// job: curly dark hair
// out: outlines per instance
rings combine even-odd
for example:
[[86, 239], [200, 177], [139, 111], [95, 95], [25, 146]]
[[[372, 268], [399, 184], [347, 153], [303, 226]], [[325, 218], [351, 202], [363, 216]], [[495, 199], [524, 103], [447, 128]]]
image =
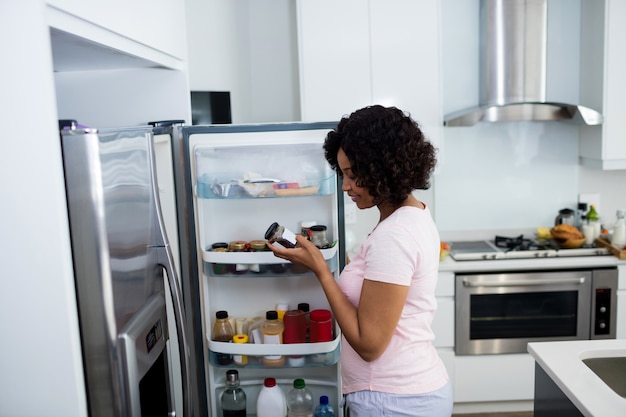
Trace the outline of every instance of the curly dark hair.
[[430, 178], [436, 164], [436, 148], [425, 137], [418, 124], [407, 114], [395, 107], [384, 107], [380, 105], [373, 105], [358, 110], [342, 118], [335, 129], [327, 134], [323, 147], [326, 160], [340, 177], [343, 173], [338, 165], [337, 156], [339, 149], [343, 149], [351, 165], [358, 186], [366, 188], [376, 204], [387, 202], [398, 208], [412, 191], [418, 189], [428, 189], [430, 185]]

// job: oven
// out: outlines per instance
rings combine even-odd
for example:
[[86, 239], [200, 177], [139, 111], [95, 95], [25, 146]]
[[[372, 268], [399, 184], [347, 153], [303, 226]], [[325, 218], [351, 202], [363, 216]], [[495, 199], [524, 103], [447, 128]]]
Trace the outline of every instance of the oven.
[[455, 354], [460, 355], [526, 353], [528, 342], [598, 339], [614, 339], [616, 330], [617, 268], [606, 268], [547, 271], [457, 274], [455, 278], [456, 317], [455, 340]]

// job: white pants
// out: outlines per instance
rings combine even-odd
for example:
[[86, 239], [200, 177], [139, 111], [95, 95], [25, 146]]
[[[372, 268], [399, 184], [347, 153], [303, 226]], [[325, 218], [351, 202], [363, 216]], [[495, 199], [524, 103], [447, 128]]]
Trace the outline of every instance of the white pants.
[[408, 395], [402, 395], [386, 393], [374, 391], [360, 391], [351, 393], [346, 395], [345, 399], [348, 411], [347, 417], [451, 417], [453, 405], [452, 388], [450, 382], [438, 390], [426, 394]]

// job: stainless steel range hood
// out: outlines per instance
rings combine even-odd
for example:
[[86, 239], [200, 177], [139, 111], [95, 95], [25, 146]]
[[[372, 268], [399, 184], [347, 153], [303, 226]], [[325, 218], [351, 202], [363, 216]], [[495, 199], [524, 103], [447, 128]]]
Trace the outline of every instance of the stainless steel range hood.
[[565, 121], [588, 125], [602, 124], [603, 117], [600, 113], [590, 108], [575, 104], [546, 102], [547, 9], [547, 0], [480, 0], [480, 106], [445, 115], [444, 126], [471, 126], [478, 122], [527, 121]]

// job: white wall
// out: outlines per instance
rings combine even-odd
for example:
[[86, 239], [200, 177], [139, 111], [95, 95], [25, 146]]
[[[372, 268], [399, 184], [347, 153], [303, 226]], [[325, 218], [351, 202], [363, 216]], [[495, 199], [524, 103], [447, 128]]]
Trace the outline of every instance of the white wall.
[[[432, 190], [417, 194], [433, 207], [438, 226], [443, 232], [494, 229], [533, 229], [539, 226], [550, 226], [559, 209], [566, 207], [575, 208], [579, 193], [600, 193], [600, 215], [611, 223], [617, 208], [626, 207], [626, 193], [622, 191], [626, 178], [626, 171], [601, 172], [581, 168], [578, 161], [578, 133], [575, 127], [562, 123], [521, 122], [501, 124], [482, 124], [469, 128], [444, 128], [439, 157], [439, 165]], [[290, 85], [299, 70], [293, 62], [293, 45], [285, 40], [285, 36], [296, 38], [292, 20], [292, 4], [287, 0], [264, 2], [263, 7], [250, 0], [244, 2], [187, 0], [190, 83], [193, 89], [233, 90], [233, 122], [291, 121], [299, 119], [297, 86]], [[479, 0], [443, 0], [441, 4], [442, 32], [443, 114], [478, 104], [478, 20]], [[579, 97], [579, 42], [580, 0], [549, 0], [547, 98], [554, 101], [577, 102]], [[358, 244], [376, 222], [375, 214], [366, 211], [357, 213], [357, 225], [348, 227], [348, 240]], [[280, 77], [273, 78], [271, 68], [281, 68]], [[262, 23], [265, 18], [275, 26], [271, 29]]]
[[0, 5], [0, 55], [10, 59], [10, 64], [2, 65], [0, 81], [0, 121], [5, 128], [0, 155], [0, 222], [2, 273], [3, 288], [0, 292], [0, 333], [3, 339], [0, 360], [0, 416], [87, 416], [74, 286], [57, 120], [49, 36], [46, 20], [44, 2], [40, 0], [3, 0]]

